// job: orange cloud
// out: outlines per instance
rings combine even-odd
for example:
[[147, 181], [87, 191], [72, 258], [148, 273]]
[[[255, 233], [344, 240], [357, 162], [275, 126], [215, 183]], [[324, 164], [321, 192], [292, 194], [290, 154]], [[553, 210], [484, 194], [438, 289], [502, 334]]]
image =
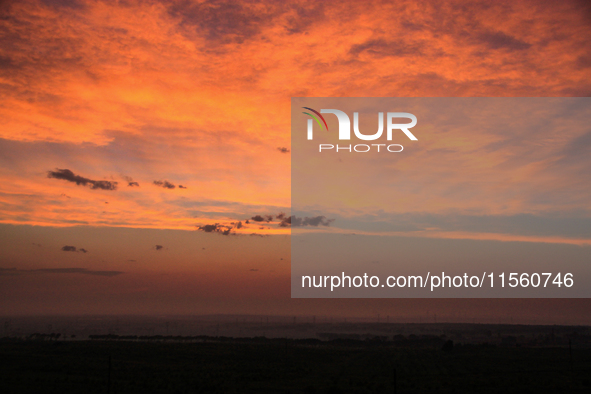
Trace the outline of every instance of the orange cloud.
[[[87, 224], [117, 226], [139, 226], [188, 229], [214, 221], [226, 222], [242, 219], [227, 203], [243, 204], [258, 212], [285, 210], [290, 204], [290, 155], [282, 155], [277, 146], [289, 149], [289, 102], [291, 96], [566, 96], [589, 94], [589, 66], [586, 56], [591, 29], [578, 2], [562, 2], [550, 6], [528, 1], [505, 3], [426, 2], [376, 2], [369, 6], [352, 1], [335, 4], [301, 1], [284, 3], [184, 2], [118, 3], [80, 0], [68, 6], [37, 1], [10, 2], [5, 5], [0, 56], [0, 138], [4, 139], [2, 153], [15, 148], [22, 155], [4, 160], [1, 171], [2, 222], [53, 225]], [[100, 180], [121, 180], [122, 173], [142, 185], [136, 190], [121, 185], [116, 193], [105, 194], [46, 179], [42, 174], [57, 167]], [[453, 149], [469, 152], [495, 141], [483, 136], [476, 140], [450, 141]], [[471, 165], [490, 175], [503, 157], [484, 162], [473, 155]], [[190, 187], [185, 190], [166, 190], [150, 187], [154, 180], [163, 179]], [[525, 166], [512, 176], [516, 182], [546, 165], [543, 160]], [[200, 204], [199, 213], [182, 206]], [[508, 209], [516, 211], [527, 208], [517, 203]], [[443, 202], [427, 201], [432, 208]], [[64, 194], [73, 197], [67, 200], [58, 197]]]

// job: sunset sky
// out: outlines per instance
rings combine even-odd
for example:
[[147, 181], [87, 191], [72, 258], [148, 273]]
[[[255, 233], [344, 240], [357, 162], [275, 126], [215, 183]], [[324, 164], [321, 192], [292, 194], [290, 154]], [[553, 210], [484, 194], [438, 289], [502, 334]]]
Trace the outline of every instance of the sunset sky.
[[[458, 1], [336, 2], [288, 1], [46, 1], [3, 1], [0, 8], [0, 314], [146, 313], [182, 313], [328, 314], [337, 316], [422, 315], [438, 309], [451, 316], [497, 317], [509, 310], [529, 321], [589, 323], [590, 301], [414, 300], [290, 300], [290, 228], [280, 226], [282, 216], [291, 214], [290, 148], [290, 106], [292, 97], [590, 97], [591, 89], [591, 7], [586, 1]], [[401, 178], [398, 192], [412, 195], [390, 219], [439, 230], [428, 238], [458, 240], [468, 247], [475, 241], [496, 244], [541, 242], [591, 255], [591, 131], [552, 134], [542, 128], [515, 135], [458, 136], [445, 146], [423, 145], [422, 177]], [[461, 153], [453, 160], [445, 155], [447, 149]]]

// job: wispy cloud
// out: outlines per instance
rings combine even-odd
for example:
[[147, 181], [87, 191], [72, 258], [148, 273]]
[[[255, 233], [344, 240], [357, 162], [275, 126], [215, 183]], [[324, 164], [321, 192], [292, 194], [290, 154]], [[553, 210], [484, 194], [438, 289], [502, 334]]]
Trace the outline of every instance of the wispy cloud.
[[109, 277], [113, 277], [124, 273], [123, 271], [113, 271], [91, 270], [84, 268], [46, 268], [40, 269], [24, 270], [13, 268], [0, 268], [0, 276], [10, 276], [14, 275], [35, 274], [35, 273], [42, 274], [79, 274], [88, 275]]

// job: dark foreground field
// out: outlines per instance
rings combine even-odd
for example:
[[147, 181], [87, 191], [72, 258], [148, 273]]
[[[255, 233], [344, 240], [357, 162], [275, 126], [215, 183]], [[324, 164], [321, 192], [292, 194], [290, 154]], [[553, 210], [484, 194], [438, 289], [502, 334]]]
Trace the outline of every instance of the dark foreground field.
[[317, 340], [215, 339], [201, 339], [188, 342], [116, 340], [60, 341], [6, 340], [0, 341], [0, 392], [5, 393], [257, 393], [366, 393], [479, 392], [490, 393], [591, 392], [591, 349], [561, 347], [530, 347], [475, 345], [454, 346], [437, 343], [397, 344], [392, 342], [339, 340], [321, 342]]

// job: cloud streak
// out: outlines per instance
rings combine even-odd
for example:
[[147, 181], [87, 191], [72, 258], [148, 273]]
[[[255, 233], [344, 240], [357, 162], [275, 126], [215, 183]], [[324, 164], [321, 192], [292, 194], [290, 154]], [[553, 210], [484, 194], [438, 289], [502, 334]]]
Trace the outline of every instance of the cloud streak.
[[124, 273], [123, 271], [113, 271], [91, 270], [84, 268], [46, 268], [40, 269], [24, 270], [13, 268], [0, 268], [0, 276], [8, 276], [30, 274], [40, 273], [43, 274], [78, 274], [87, 275], [108, 277], [112, 277], [120, 275]]
[[57, 169], [54, 171], [47, 171], [47, 177], [56, 179], [65, 180], [69, 182], [76, 183], [76, 185], [88, 186], [94, 190], [98, 189], [105, 190], [116, 190], [117, 188], [118, 182], [114, 181], [94, 180], [74, 174], [71, 170], [67, 169]]

